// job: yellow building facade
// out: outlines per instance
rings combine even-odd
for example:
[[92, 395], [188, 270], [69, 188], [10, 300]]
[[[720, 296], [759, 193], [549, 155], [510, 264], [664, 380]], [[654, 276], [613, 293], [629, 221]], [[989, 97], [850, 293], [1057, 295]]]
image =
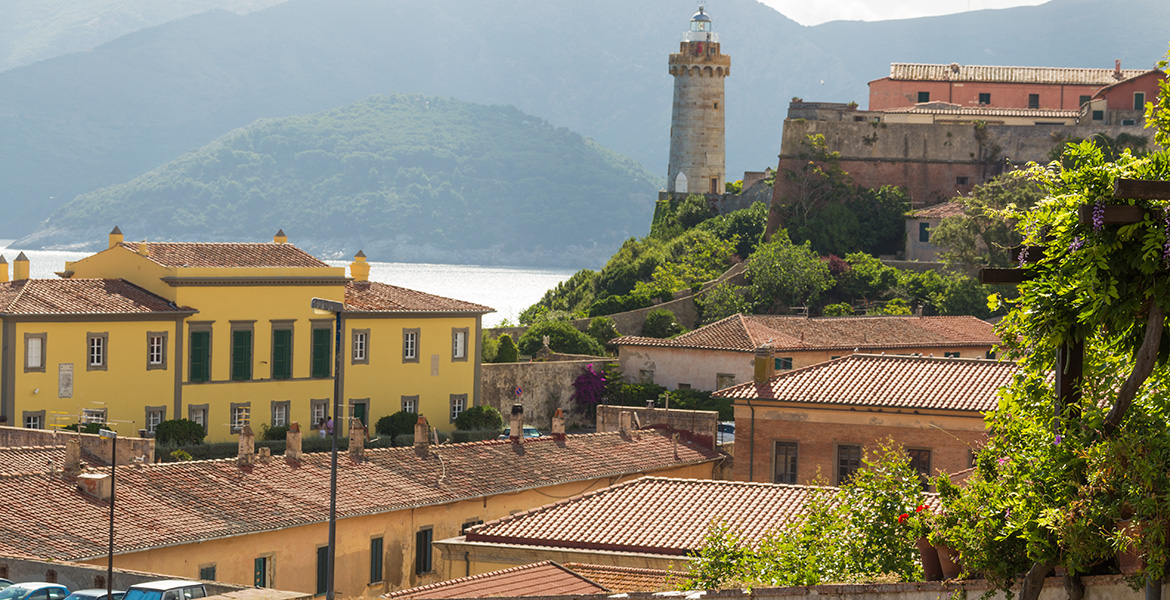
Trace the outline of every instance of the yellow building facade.
[[[336, 315], [316, 311], [309, 305], [314, 297], [344, 303], [342, 345], [343, 416], [360, 418], [370, 428], [378, 418], [406, 409], [425, 415], [441, 431], [453, 430], [453, 416], [475, 404], [479, 382], [481, 317], [491, 308], [370, 281], [367, 260], [360, 252], [351, 265], [352, 277], [288, 243], [282, 231], [269, 243], [127, 243], [116, 227], [105, 250], [66, 265], [60, 275], [67, 280], [126, 281], [171, 306], [165, 322], [101, 315], [57, 317], [57, 327], [82, 340], [94, 330], [93, 319], [111, 321], [100, 330], [110, 332], [110, 363], [103, 377], [84, 372], [87, 390], [108, 409], [107, 419], [124, 435], [143, 428], [149, 436], [159, 421], [184, 417], [205, 426], [209, 442], [232, 440], [246, 423], [258, 430], [300, 422], [320, 431], [333, 411]], [[41, 409], [38, 395], [31, 392], [57, 376], [57, 368], [71, 356], [46, 355], [47, 371], [30, 377], [14, 368], [8, 401], [14, 416]], [[165, 334], [150, 341], [157, 356], [161, 342], [164, 365], [146, 369], [147, 335], [154, 330]], [[28, 328], [16, 325], [6, 334], [16, 341]], [[141, 336], [142, 344], [113, 343], [123, 337]], [[81, 372], [74, 370], [78, 388], [82, 387]], [[46, 426], [51, 423], [32, 421], [28, 425]]]

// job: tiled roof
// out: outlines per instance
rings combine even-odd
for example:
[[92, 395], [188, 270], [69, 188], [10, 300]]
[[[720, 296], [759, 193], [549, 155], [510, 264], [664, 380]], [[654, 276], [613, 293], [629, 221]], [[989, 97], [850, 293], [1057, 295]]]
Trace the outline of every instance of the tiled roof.
[[[0, 447], [0, 476], [5, 475], [36, 473], [43, 473], [62, 469], [65, 460], [66, 446], [21, 446], [19, 447]], [[82, 466], [101, 464], [92, 457], [82, 452]]]
[[183, 310], [164, 299], [121, 279], [29, 279], [0, 284], [0, 313], [15, 314], [122, 314], [164, 312], [174, 312]]
[[940, 219], [952, 216], [956, 216], [964, 214], [964, 207], [960, 202], [944, 201], [912, 212], [909, 216], [913, 218], [929, 219], [938, 218]]
[[751, 382], [720, 390], [714, 395], [736, 399], [761, 399], [803, 403], [845, 405], [858, 409], [870, 407], [967, 411], [989, 411], [996, 408], [998, 390], [1010, 382], [1017, 369], [1015, 363], [994, 360], [853, 354], [842, 358], [783, 373], [760, 385]]
[[345, 299], [348, 310], [367, 312], [449, 312], [484, 313], [495, 312], [492, 308], [468, 302], [452, 299], [382, 283], [369, 281], [351, 281], [347, 283]]
[[[624, 436], [617, 432], [569, 436], [564, 442], [549, 437], [530, 439], [517, 446], [506, 440], [432, 446], [429, 455], [421, 456], [412, 448], [368, 449], [360, 463], [344, 455], [339, 462], [338, 517], [372, 514], [577, 481], [631, 474], [718, 460], [719, 453], [652, 431], [633, 431]], [[146, 465], [117, 469], [116, 547], [123, 552], [322, 522], [328, 513], [330, 454], [313, 452], [293, 466], [280, 457], [249, 467], [239, 467], [234, 459]], [[57, 560], [81, 559], [105, 554], [107, 542], [104, 530], [82, 525], [106, 520], [108, 504], [91, 500], [76, 489], [73, 480], [59, 473], [0, 477], [0, 489], [4, 489], [4, 510], [0, 510], [0, 553], [15, 550]], [[263, 502], [264, 510], [256, 510], [257, 502]]]
[[948, 347], [989, 346], [1000, 343], [990, 323], [968, 316], [920, 317], [886, 316], [814, 318], [739, 314], [732, 316], [671, 339], [630, 336], [619, 337], [611, 343], [618, 345], [670, 347], [751, 352], [768, 342], [779, 352], [808, 350], [859, 349], [877, 350], [882, 349]]
[[712, 521], [724, 521], [735, 535], [748, 544], [757, 543], [771, 529], [789, 520], [803, 510], [810, 488], [806, 486], [707, 480], [697, 480], [645, 477], [478, 525], [467, 531], [466, 541], [673, 555], [684, 555], [701, 547]]
[[1051, 84], [1107, 85], [1146, 73], [1146, 69], [1133, 69], [1121, 70], [1118, 78], [1114, 69], [1104, 68], [1071, 68], [961, 65], [897, 63], [892, 63], [889, 79], [911, 81], [990, 82]]
[[577, 563], [566, 563], [564, 566], [607, 588], [614, 593], [647, 592], [657, 592], [672, 589], [666, 580], [670, 572], [666, 570]]
[[[148, 259], [164, 266], [171, 267], [229, 267], [244, 268], [267, 267], [283, 268], [298, 267], [313, 267], [328, 268], [329, 265], [291, 244], [263, 243], [195, 243], [147, 242]], [[122, 242], [122, 246], [137, 253], [140, 242]]]
[[451, 580], [385, 594], [382, 598], [409, 599], [434, 599], [545, 596], [606, 593], [610, 590], [553, 561], [543, 561], [535, 563]]
[[978, 117], [1022, 117], [1060, 119], [1074, 119], [1080, 116], [1080, 110], [1028, 109], [963, 106], [954, 104], [933, 102], [904, 107], [884, 109], [879, 112], [891, 114], [923, 114], [969, 116]]

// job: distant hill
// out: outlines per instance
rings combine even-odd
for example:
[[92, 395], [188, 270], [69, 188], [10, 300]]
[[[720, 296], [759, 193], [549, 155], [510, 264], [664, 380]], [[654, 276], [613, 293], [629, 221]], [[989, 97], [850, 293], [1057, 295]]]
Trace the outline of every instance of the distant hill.
[[37, 235], [20, 243], [99, 246], [115, 223], [133, 240], [263, 240], [282, 227], [300, 247], [347, 257], [360, 249], [378, 260], [574, 266], [580, 267], [604, 260], [623, 241], [649, 222], [659, 181], [635, 163], [569, 131], [509, 107], [485, 106], [432, 97], [395, 95], [379, 96], [346, 107], [310, 115], [258, 122], [125, 183], [83, 194], [57, 212]]
[[[656, 175], [665, 176], [672, 83], [666, 67], [668, 53], [675, 51], [695, 4], [666, 0], [396, 0], [291, 0], [244, 16], [222, 11], [207, 12], [130, 34], [96, 48], [0, 73], [0, 237], [22, 236], [75, 195], [125, 181], [253, 121], [316, 112], [387, 92], [419, 93], [489, 104], [506, 104], [582, 134], [635, 159]], [[776, 164], [782, 122], [790, 98], [866, 102], [866, 82], [887, 75], [890, 61], [1111, 67], [1115, 58], [1128, 67], [1150, 66], [1166, 52], [1170, 4], [1164, 0], [1054, 0], [1042, 6], [877, 23], [834, 23], [805, 28], [755, 0], [722, 0], [710, 10], [732, 64], [726, 96], [728, 178]]]

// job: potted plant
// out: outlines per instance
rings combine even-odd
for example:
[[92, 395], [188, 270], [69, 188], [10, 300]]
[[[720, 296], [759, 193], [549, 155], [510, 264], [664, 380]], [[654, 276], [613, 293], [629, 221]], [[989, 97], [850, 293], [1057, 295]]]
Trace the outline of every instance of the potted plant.
[[929, 538], [934, 528], [934, 515], [927, 504], [920, 504], [915, 509], [914, 514], [904, 513], [899, 517], [899, 521], [904, 523], [909, 527], [919, 552], [924, 574], [924, 581], [939, 581], [943, 579], [943, 572], [936, 548], [930, 543]]

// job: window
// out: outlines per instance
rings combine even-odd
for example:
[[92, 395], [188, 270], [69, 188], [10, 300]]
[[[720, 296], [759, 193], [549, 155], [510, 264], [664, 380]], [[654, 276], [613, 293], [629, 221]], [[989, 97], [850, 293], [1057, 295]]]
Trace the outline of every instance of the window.
[[271, 556], [261, 556], [254, 559], [254, 587], [261, 588], [271, 587], [271, 579], [270, 574], [271, 560]]
[[418, 413], [418, 409], [419, 395], [404, 396], [401, 397], [401, 410], [410, 413]]
[[24, 411], [22, 420], [25, 428], [32, 429], [45, 429], [45, 411]]
[[371, 538], [370, 547], [370, 576], [369, 581], [371, 584], [383, 581], [383, 537]]
[[318, 429], [322, 427], [327, 413], [327, 406], [328, 400], [324, 399], [311, 399], [310, 416], [310, 423], [311, 429]]
[[271, 407], [271, 427], [281, 427], [289, 425], [289, 419], [290, 401], [273, 401]]
[[468, 395], [466, 394], [450, 394], [450, 420], [453, 424], [458, 417], [466, 408]]
[[419, 356], [420, 330], [416, 328], [414, 329], [403, 329], [402, 334], [402, 358], [403, 362], [419, 362]]
[[927, 91], [918, 91], [917, 94], [917, 102], [921, 103], [930, 102], [930, 93]]
[[166, 406], [147, 406], [145, 409], [145, 420], [147, 435], [154, 436], [157, 427], [161, 422], [165, 420]]
[[777, 370], [791, 370], [793, 367], [793, 361], [792, 357], [775, 357], [774, 360], [774, 368]]
[[774, 444], [774, 483], [797, 484], [797, 442], [792, 442], [776, 441]]
[[167, 365], [166, 355], [167, 339], [167, 332], [148, 332], [147, 337], [147, 370], [166, 369]]
[[106, 409], [83, 409], [82, 419], [82, 423], [89, 423], [106, 424]]
[[24, 335], [25, 343], [25, 365], [24, 372], [45, 372], [46, 356], [46, 347], [47, 333], [27, 333]]
[[944, 352], [944, 357], [951, 358], [956, 358], [960, 357], [960, 352]]
[[1093, 110], [1092, 113], [1092, 117], [1091, 117], [1093, 121], [1104, 121], [1104, 110]]
[[211, 564], [209, 565], [203, 565], [199, 566], [199, 572], [198, 579], [209, 581], [216, 581], [216, 564]]
[[1119, 123], [1123, 126], [1132, 126], [1136, 124], [1136, 120], [1134, 119], [1121, 119], [1121, 123]]
[[840, 485], [846, 482], [860, 467], [862, 455], [862, 450], [861, 446], [855, 445], [839, 445], [837, 449], [838, 459], [838, 464], [836, 484]]
[[349, 413], [348, 415], [350, 419], [356, 419], [360, 420], [363, 426], [368, 425], [369, 406], [370, 402], [369, 398], [363, 399], [349, 399]]
[[467, 361], [467, 343], [469, 332], [469, 328], [452, 328], [452, 361]]
[[202, 426], [206, 433], [208, 426], [208, 415], [209, 405], [205, 404], [201, 405], [190, 405], [188, 409], [188, 419]]
[[988, 350], [985, 355], [986, 358], [990, 360], [994, 360], [996, 357], [996, 353], [992, 350]]
[[1134, 95], [1133, 110], [1144, 110], [1145, 106], [1145, 96], [1144, 92], [1135, 92]]
[[710, 178], [710, 194], [719, 194], [718, 185], [718, 178]]
[[643, 369], [639, 371], [639, 383], [654, 383], [654, 371], [647, 369]]
[[230, 408], [230, 425], [231, 433], [239, 433], [244, 427], [250, 423], [250, 402], [242, 403], [231, 403]]
[[1091, 96], [1087, 95], [1082, 95], [1080, 96], [1079, 97], [1079, 102], [1078, 104], [1082, 106], [1090, 102], [1091, 100]]
[[920, 222], [918, 229], [918, 242], [923, 243], [929, 242], [930, 236], [930, 224], [927, 222]]
[[369, 364], [369, 351], [370, 329], [354, 329], [352, 333], [351, 364]]
[[316, 585], [315, 594], [320, 595], [326, 594], [328, 589], [328, 566], [329, 550], [328, 546], [317, 547], [317, 562]]
[[87, 333], [87, 370], [107, 370], [108, 335], [107, 332], [95, 333]]
[[200, 329], [195, 329], [196, 325], [192, 324], [190, 332], [190, 358], [188, 379], [190, 383], [207, 382], [211, 380], [211, 324], [199, 325]]
[[714, 110], [718, 110], [719, 106], [718, 100], [713, 103], [713, 108]]
[[960, 186], [964, 186], [969, 184], [969, 177], [965, 176], [957, 176], [956, 179], [956, 185]]
[[926, 449], [910, 449], [906, 451], [910, 459], [910, 466], [919, 474], [923, 489], [929, 488], [930, 467], [931, 451]]
[[677, 389], [680, 390], [688, 390], [692, 389], [692, 388], [691, 384], [687, 383], [678, 383], [677, 385]]
[[331, 329], [323, 327], [317, 327], [312, 330], [312, 338], [311, 377], [316, 378], [326, 378], [330, 377], [331, 371]]
[[736, 385], [736, 378], [734, 374], [722, 373], [718, 373], [716, 376], [716, 383], [717, 389], [722, 389]]
[[432, 550], [433, 530], [430, 526], [417, 532], [415, 546], [416, 553], [415, 562], [415, 573], [420, 574], [429, 573], [432, 569]]
[[231, 350], [231, 379], [235, 381], [246, 381], [252, 379], [253, 330], [251, 322], [247, 324], [233, 324], [231, 334], [232, 345]]
[[991, 102], [991, 93], [978, 93], [978, 103], [981, 105], [989, 105]]
[[1039, 98], [1039, 94], [1028, 94], [1028, 109], [1038, 109], [1040, 105]]
[[271, 379], [288, 379], [292, 378], [293, 344], [293, 331], [292, 322], [273, 322], [272, 340]]

